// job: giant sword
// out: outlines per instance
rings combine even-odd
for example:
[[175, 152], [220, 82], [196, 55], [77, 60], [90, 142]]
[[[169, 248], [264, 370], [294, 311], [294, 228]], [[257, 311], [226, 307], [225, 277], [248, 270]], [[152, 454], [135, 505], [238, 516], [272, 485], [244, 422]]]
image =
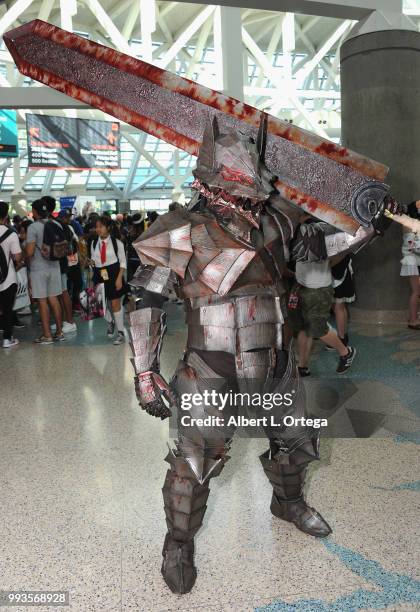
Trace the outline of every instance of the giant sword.
[[[99, 44], [40, 20], [34, 20], [4, 34], [4, 40], [20, 72], [27, 76], [134, 126], [196, 156], [199, 150], [206, 124], [215, 115], [222, 131], [239, 131], [256, 140], [262, 112], [258, 109], [187, 79], [105, 46]], [[384, 183], [388, 170], [386, 166], [267, 114], [267, 137], [265, 159], [266, 166], [277, 178], [275, 186], [282, 197], [316, 217], [348, 233], [355, 234], [360, 226], [368, 226], [374, 218], [383, 212], [389, 189]]]

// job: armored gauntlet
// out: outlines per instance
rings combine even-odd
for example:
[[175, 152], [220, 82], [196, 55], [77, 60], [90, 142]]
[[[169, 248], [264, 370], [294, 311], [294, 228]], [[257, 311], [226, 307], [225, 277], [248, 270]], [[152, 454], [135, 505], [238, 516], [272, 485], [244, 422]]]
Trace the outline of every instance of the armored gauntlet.
[[165, 322], [166, 314], [159, 308], [150, 307], [130, 312], [130, 325], [131, 345], [133, 353], [132, 363], [135, 371], [135, 387], [137, 397], [142, 408], [151, 415], [164, 419], [170, 416], [171, 412], [165, 401], [171, 404], [175, 403], [175, 399], [166, 382], [159, 373], [162, 341], [166, 328]]

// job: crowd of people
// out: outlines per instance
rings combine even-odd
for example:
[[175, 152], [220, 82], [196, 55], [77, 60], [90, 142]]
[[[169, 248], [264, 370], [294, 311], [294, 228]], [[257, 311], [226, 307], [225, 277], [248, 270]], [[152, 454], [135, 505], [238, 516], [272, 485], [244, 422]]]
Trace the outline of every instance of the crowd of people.
[[3, 331], [3, 348], [9, 348], [19, 345], [12, 329], [24, 327], [19, 315], [32, 313], [28, 307], [17, 310], [19, 280], [27, 285], [28, 303], [37, 305], [42, 333], [35, 339], [35, 344], [51, 344], [65, 340], [67, 335], [77, 332], [77, 317], [84, 314], [80, 298], [87, 286], [102, 283], [105, 295], [104, 316], [107, 322], [107, 334], [117, 346], [125, 341], [123, 308], [122, 304], [128, 291], [127, 281], [131, 279], [141, 262], [132, 244], [141, 234], [147, 225], [157, 219], [157, 213], [149, 212], [146, 216], [139, 213], [114, 215], [92, 212], [85, 216], [76, 217], [69, 208], [56, 212], [56, 200], [48, 195], [33, 201], [30, 215], [23, 218], [17, 215], [9, 218], [9, 204], [0, 201], [0, 327]]
[[[34, 340], [38, 344], [51, 344], [65, 340], [67, 335], [78, 331], [75, 317], [84, 312], [80, 297], [87, 285], [102, 286], [104, 290], [104, 302], [103, 315], [107, 323], [107, 335], [116, 346], [125, 342], [124, 321], [124, 303], [129, 292], [128, 284], [141, 263], [133, 243], [157, 217], [157, 213], [149, 212], [146, 217], [140, 213], [128, 214], [91, 213], [76, 218], [68, 208], [56, 212], [56, 200], [48, 195], [32, 202], [32, 214], [24, 219], [16, 215], [10, 220], [8, 203], [0, 202], [0, 307], [4, 349], [16, 346], [19, 342], [13, 335], [13, 327], [22, 327], [15, 305], [19, 270], [25, 269], [28, 280], [28, 290], [31, 302], [37, 304], [42, 333]], [[300, 376], [310, 376], [309, 363], [314, 339], [321, 339], [327, 349], [338, 353], [338, 373], [344, 372], [352, 365], [357, 350], [349, 344], [347, 305], [356, 299], [352, 262], [352, 256], [348, 254], [331, 261], [297, 263], [289, 262], [284, 272], [288, 285], [285, 333], [286, 342], [294, 335], [296, 339]], [[410, 292], [408, 328], [420, 330], [418, 314], [420, 294], [420, 236], [405, 229], [403, 237], [401, 275], [409, 280]], [[408, 205], [408, 214], [417, 219], [420, 215], [420, 200]], [[310, 224], [316, 222], [308, 216], [300, 221]]]

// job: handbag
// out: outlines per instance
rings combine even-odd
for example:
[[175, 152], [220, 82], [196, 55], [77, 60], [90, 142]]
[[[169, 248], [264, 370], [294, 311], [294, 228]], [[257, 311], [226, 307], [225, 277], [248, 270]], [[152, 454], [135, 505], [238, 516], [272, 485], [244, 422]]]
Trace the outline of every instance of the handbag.
[[20, 269], [16, 272], [17, 284], [17, 290], [13, 310], [17, 311], [26, 307], [31, 304], [28, 287], [28, 278], [26, 266]]
[[79, 294], [79, 298], [81, 309], [81, 318], [86, 321], [104, 317], [106, 308], [105, 289], [104, 283], [95, 284], [91, 283]]

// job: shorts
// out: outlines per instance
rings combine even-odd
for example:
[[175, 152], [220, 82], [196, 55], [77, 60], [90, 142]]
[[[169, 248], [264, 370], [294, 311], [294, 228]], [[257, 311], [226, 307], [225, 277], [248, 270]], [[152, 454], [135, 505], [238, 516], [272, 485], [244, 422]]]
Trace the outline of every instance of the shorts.
[[314, 289], [305, 287], [300, 285], [295, 285], [291, 293], [298, 293], [298, 303], [295, 309], [288, 308], [288, 322], [291, 328], [294, 332], [305, 331], [308, 336], [314, 338], [320, 338], [327, 334], [329, 330], [328, 322], [330, 315], [330, 311], [334, 298], [334, 292], [332, 286]]
[[30, 278], [32, 293], [32, 297], [35, 299], [41, 299], [49, 297], [61, 295], [62, 293], [62, 281], [59, 267], [52, 267], [51, 269], [31, 271]]
[[62, 292], [67, 291], [68, 289], [67, 277], [67, 273], [63, 273], [62, 271], [61, 276]]

